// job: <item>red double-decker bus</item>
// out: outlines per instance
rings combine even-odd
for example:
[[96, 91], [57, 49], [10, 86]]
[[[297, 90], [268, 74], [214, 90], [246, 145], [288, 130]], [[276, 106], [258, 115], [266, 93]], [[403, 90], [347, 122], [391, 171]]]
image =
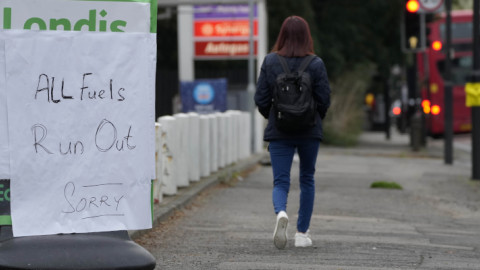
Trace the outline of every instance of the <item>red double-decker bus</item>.
[[[446, 41], [446, 14], [439, 14], [435, 20], [427, 25], [429, 29], [428, 33], [429, 46], [425, 53], [417, 53], [417, 64], [421, 89], [422, 105], [425, 116], [426, 129], [429, 135], [434, 136], [441, 136], [444, 132], [445, 125], [444, 120], [444, 93], [445, 81], [444, 77], [446, 54], [444, 46]], [[451, 31], [452, 35], [451, 44], [451, 79], [453, 86], [453, 125], [454, 133], [461, 133], [471, 131], [471, 110], [465, 104], [465, 83], [470, 79], [473, 63], [472, 50], [473, 38], [472, 40], [473, 26], [472, 21], [473, 15], [472, 11], [466, 10], [452, 11], [451, 16], [452, 20]]]

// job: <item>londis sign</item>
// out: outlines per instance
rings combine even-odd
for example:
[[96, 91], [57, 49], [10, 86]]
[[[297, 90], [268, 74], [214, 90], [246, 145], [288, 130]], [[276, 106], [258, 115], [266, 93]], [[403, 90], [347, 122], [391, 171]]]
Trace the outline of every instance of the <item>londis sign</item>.
[[[12, 29], [35, 30], [68, 31], [113, 32], [156, 32], [156, 3], [151, 5], [152, 0], [112, 1], [91, 1], [43, 0], [2, 0], [0, 3], [0, 29], [8, 30]], [[143, 20], [138, 20], [138, 18], [147, 18], [151, 18], [150, 22]], [[125, 11], [128, 5], [128, 12]]]

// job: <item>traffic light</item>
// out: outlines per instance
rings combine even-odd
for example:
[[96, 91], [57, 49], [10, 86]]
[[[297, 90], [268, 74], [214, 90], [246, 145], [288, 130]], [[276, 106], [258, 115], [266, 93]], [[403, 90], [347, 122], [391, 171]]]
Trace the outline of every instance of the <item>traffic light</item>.
[[418, 1], [416, 0], [407, 0], [405, 6], [408, 12], [413, 13], [419, 12], [418, 11], [420, 6]]
[[421, 24], [421, 17], [419, 11], [420, 6], [418, 0], [404, 0], [403, 19], [402, 38], [403, 42], [402, 46], [404, 50], [409, 51], [416, 51], [422, 49]]

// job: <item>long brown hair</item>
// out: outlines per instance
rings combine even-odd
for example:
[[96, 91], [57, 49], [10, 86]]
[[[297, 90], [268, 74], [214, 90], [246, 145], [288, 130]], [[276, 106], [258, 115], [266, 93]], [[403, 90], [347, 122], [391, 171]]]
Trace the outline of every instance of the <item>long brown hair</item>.
[[282, 25], [276, 42], [272, 50], [272, 51], [286, 57], [302, 57], [310, 54], [314, 54], [313, 46], [313, 42], [310, 31], [308, 23], [302, 18], [298, 16], [290, 16], [285, 19]]

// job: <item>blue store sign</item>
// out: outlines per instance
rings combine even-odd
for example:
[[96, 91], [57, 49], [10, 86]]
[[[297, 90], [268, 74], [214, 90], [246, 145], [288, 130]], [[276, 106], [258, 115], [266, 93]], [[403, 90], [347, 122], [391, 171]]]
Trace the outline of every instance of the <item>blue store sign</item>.
[[197, 80], [190, 82], [181, 82], [180, 90], [182, 103], [182, 112], [196, 112], [202, 114], [227, 111], [227, 80], [223, 78], [221, 79]]
[[206, 83], [200, 83], [196, 85], [193, 91], [193, 97], [196, 103], [203, 105], [210, 104], [213, 100], [215, 96], [215, 92], [211, 84], [204, 82]]

